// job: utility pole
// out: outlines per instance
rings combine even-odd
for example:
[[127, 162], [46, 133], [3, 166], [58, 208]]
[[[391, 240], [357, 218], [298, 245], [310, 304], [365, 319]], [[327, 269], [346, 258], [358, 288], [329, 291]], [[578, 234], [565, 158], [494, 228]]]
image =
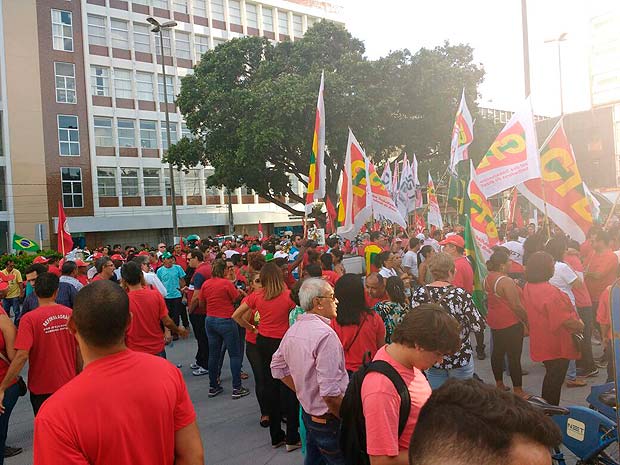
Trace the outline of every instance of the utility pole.
[[524, 70], [525, 98], [527, 98], [531, 92], [530, 75], [529, 52], [528, 30], [527, 17], [527, 0], [521, 0], [522, 14], [522, 31]]

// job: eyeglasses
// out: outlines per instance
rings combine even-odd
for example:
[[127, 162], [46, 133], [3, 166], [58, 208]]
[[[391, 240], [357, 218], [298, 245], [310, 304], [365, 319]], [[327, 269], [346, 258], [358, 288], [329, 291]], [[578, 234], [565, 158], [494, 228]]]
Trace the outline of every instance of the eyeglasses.
[[317, 296], [317, 298], [321, 298], [332, 299], [330, 300], [335, 301], [337, 300], [335, 296], [336, 295], [333, 295], [329, 296]]

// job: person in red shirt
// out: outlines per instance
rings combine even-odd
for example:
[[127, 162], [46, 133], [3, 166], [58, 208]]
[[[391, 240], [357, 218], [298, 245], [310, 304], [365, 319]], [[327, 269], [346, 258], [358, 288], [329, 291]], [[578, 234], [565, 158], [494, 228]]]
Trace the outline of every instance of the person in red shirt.
[[[289, 313], [295, 306], [290, 295], [290, 290], [286, 287], [281, 270], [276, 263], [268, 262], [263, 267], [260, 272], [261, 289], [249, 295], [233, 314], [234, 320], [248, 331], [258, 333], [257, 340], [257, 348], [260, 354], [265, 383], [265, 401], [270, 419], [270, 433], [272, 446], [276, 448], [286, 444], [288, 449], [293, 450], [299, 444], [300, 438], [298, 430], [299, 422], [299, 405], [295, 394], [289, 389], [283, 389], [283, 384], [272, 376], [270, 365], [272, 358], [289, 326]], [[260, 318], [258, 326], [247, 321], [248, 313], [254, 310], [258, 311]], [[287, 423], [286, 434], [281, 428], [281, 420], [282, 416], [281, 405], [286, 405]]]
[[131, 324], [126, 334], [126, 344], [128, 348], [135, 351], [148, 353], [166, 358], [164, 343], [164, 336], [161, 325], [183, 338], [187, 338], [189, 333], [187, 329], [177, 327], [170, 317], [163, 297], [159, 291], [146, 287], [143, 274], [139, 264], [133, 261], [123, 265], [121, 269], [121, 277], [128, 290], [130, 310], [132, 317]]
[[609, 246], [610, 241], [610, 237], [608, 232], [601, 230], [595, 233], [593, 244], [594, 253], [584, 262], [584, 280], [591, 297], [593, 308], [598, 308], [599, 299], [602, 292], [615, 281], [618, 268], [618, 259]]
[[52, 273], [58, 277], [62, 276], [61, 275], [61, 271], [58, 265], [60, 263], [59, 262], [58, 258], [54, 257], [50, 257], [47, 262], [48, 268], [48, 272]]
[[575, 348], [570, 334], [583, 331], [584, 325], [580, 319], [568, 295], [563, 292], [548, 282], [554, 275], [554, 258], [546, 252], [536, 252], [527, 259], [525, 277], [527, 282], [523, 290], [523, 303], [527, 312], [530, 332], [530, 354], [532, 361], [544, 363], [546, 372], [542, 387], [542, 397], [551, 404], [559, 405], [561, 390], [568, 368], [569, 361], [579, 359], [579, 353]]
[[101, 280], [111, 280], [114, 274], [115, 266], [110, 257], [105, 256], [100, 258], [95, 262], [95, 267], [98, 274], [92, 278], [91, 282], [95, 282]]
[[455, 319], [437, 304], [423, 304], [407, 314], [396, 328], [392, 337], [392, 343], [381, 348], [376, 354], [373, 361], [381, 360], [390, 364], [399, 374], [407, 386], [411, 400], [411, 409], [402, 435], [398, 436], [400, 402], [401, 398], [393, 384], [385, 375], [375, 372], [368, 373], [362, 382], [361, 397], [365, 422], [368, 455], [372, 464], [407, 464], [409, 443], [414, 432], [420, 410], [430, 396], [432, 391], [423, 371], [442, 361], [444, 356], [456, 352], [460, 347], [459, 325]]
[[60, 279], [50, 272], [38, 275], [35, 282], [35, 292], [39, 301], [39, 307], [24, 315], [21, 319], [14, 345], [16, 352], [11, 364], [0, 385], [0, 405], [8, 387], [12, 384], [26, 362], [29, 362], [28, 377], [28, 385], [32, 407], [36, 416], [43, 402], [61, 387], [76, 376], [79, 369], [78, 354], [75, 339], [67, 327], [67, 323], [72, 313], [72, 309], [55, 303], [55, 299]]
[[322, 275], [323, 279], [327, 281], [334, 287], [341, 276], [334, 271], [333, 258], [332, 253], [323, 253], [320, 258], [322, 269]]
[[[125, 334], [130, 325], [129, 298], [120, 287], [108, 281], [100, 281], [85, 287], [78, 294], [69, 326], [78, 342], [85, 366], [82, 373], [64, 386], [44, 404], [35, 420], [34, 451], [34, 465], [79, 465], [83, 464], [100, 465], [118, 464], [147, 465], [204, 464], [204, 453], [193, 407], [181, 373], [175, 366], [158, 357], [128, 350], [125, 344]], [[128, 437], [139, 439], [139, 443], [128, 441]]]
[[374, 310], [366, 307], [361, 276], [354, 274], [346, 274], [337, 281], [334, 290], [334, 295], [337, 300], [337, 318], [331, 320], [331, 325], [341, 342], [344, 350], [345, 368], [350, 374], [356, 371], [362, 364], [366, 353], [370, 353], [370, 360], [374, 357], [378, 349], [385, 344], [386, 329], [382, 319]]
[[614, 381], [615, 368], [614, 367], [614, 357], [612, 344], [611, 317], [610, 298], [611, 286], [609, 286], [601, 293], [598, 306], [596, 312], [596, 320], [600, 326], [605, 358], [607, 361], [607, 378], [606, 382], [610, 382]]
[[180, 244], [176, 244], [174, 247], [173, 254], [175, 259], [175, 263], [183, 268], [184, 272], [185, 270], [186, 272], [188, 265], [187, 257], [185, 253], [183, 253], [182, 248]]
[[365, 278], [365, 301], [368, 308], [373, 308], [377, 303], [390, 300], [389, 296], [386, 291], [386, 281], [381, 275], [376, 272], [373, 272]]
[[212, 268], [210, 263], [204, 261], [205, 257], [202, 251], [193, 248], [188, 254], [188, 265], [195, 270], [190, 280], [187, 292], [187, 297], [189, 317], [197, 343], [197, 351], [195, 356], [195, 360], [190, 366], [193, 376], [202, 376], [208, 374], [208, 361], [209, 355], [208, 340], [205, 326], [206, 314], [206, 307], [199, 305], [199, 292], [204, 282], [212, 277]]

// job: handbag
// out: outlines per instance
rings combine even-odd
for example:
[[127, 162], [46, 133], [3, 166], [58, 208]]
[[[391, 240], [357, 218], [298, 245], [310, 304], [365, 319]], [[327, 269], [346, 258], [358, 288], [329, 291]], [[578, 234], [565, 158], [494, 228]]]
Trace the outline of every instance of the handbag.
[[[21, 375], [19, 376], [18, 376], [16, 384], [17, 384], [19, 389], [18, 393], [20, 397], [25, 396], [28, 390], [26, 383]], [[0, 353], [0, 359], [7, 363], [10, 366], [11, 363], [5, 355], [1, 352]]]

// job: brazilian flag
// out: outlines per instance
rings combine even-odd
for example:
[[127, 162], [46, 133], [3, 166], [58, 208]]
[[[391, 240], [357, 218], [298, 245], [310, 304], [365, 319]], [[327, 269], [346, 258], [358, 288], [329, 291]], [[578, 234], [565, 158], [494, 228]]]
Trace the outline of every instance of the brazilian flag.
[[18, 250], [35, 252], [40, 250], [40, 246], [36, 242], [24, 237], [14, 234], [13, 237], [13, 249]]

